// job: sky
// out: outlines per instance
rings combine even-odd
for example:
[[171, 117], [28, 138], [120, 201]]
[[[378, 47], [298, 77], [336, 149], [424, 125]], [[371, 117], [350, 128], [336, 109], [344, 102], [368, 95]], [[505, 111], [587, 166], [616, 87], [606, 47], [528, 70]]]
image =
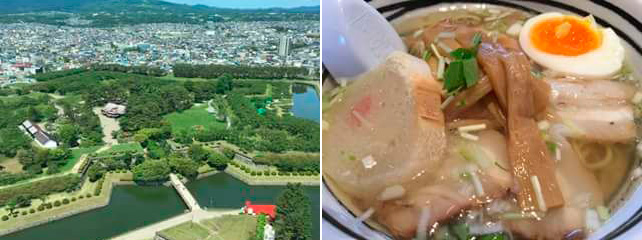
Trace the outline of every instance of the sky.
[[165, 0], [167, 1], [176, 3], [189, 4], [191, 5], [200, 4], [217, 7], [228, 8], [259, 8], [282, 7], [287, 8], [303, 6], [316, 6], [320, 5], [320, 0]]

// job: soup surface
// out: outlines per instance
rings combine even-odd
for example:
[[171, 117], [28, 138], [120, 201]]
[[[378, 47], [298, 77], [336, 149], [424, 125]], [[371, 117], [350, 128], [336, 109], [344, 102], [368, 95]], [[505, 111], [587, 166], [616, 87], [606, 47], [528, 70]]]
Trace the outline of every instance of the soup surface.
[[472, 10], [456, 10], [412, 16], [398, 22], [395, 27], [407, 46], [408, 53], [394, 52], [377, 68], [324, 94], [323, 125], [323, 146], [324, 178], [337, 197], [363, 221], [399, 239], [468, 239], [474, 236], [483, 239], [583, 239], [600, 227], [617, 206], [616, 196], [620, 196], [634, 161], [641, 93], [625, 59], [625, 50], [618, 36], [611, 30], [597, 25], [592, 16], [576, 16], [550, 12], [536, 15], [504, 8], [483, 8]]

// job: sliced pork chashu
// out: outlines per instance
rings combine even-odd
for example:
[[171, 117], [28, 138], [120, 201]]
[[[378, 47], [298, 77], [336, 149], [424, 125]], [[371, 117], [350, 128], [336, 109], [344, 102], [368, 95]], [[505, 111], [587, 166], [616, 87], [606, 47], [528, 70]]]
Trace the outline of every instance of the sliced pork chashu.
[[331, 106], [324, 114], [323, 147], [323, 162], [325, 175], [340, 183], [339, 187], [348, 194], [362, 200], [373, 199], [387, 187], [414, 182], [438, 169], [446, 146], [444, 117], [440, 108], [441, 100], [441, 86], [432, 77], [428, 65], [423, 61], [405, 53], [398, 52], [390, 55], [382, 65], [362, 76], [344, 89], [344, 93], [335, 97], [331, 102]]

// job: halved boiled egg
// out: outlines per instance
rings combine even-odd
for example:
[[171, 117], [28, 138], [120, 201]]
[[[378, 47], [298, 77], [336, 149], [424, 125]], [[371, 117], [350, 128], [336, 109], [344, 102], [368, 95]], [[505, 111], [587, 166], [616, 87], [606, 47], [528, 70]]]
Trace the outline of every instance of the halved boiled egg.
[[524, 25], [520, 32], [519, 39], [520, 45], [527, 55], [537, 63], [549, 69], [562, 73], [575, 76], [589, 78], [602, 78], [611, 76], [617, 73], [622, 66], [625, 55], [624, 49], [619, 38], [612, 29], [599, 27], [594, 21], [592, 17], [582, 17], [567, 15], [555, 12], [551, 12], [538, 15], [529, 19]]

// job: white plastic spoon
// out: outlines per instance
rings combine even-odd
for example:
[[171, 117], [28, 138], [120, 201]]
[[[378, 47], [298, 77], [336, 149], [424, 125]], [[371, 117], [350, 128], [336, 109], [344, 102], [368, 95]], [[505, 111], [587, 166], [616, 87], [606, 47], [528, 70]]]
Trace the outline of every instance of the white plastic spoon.
[[323, 63], [335, 79], [351, 78], [365, 72], [382, 63], [389, 54], [394, 51], [406, 51], [405, 46], [399, 36], [385, 18], [363, 0], [323, 0], [322, 9], [322, 55]]

